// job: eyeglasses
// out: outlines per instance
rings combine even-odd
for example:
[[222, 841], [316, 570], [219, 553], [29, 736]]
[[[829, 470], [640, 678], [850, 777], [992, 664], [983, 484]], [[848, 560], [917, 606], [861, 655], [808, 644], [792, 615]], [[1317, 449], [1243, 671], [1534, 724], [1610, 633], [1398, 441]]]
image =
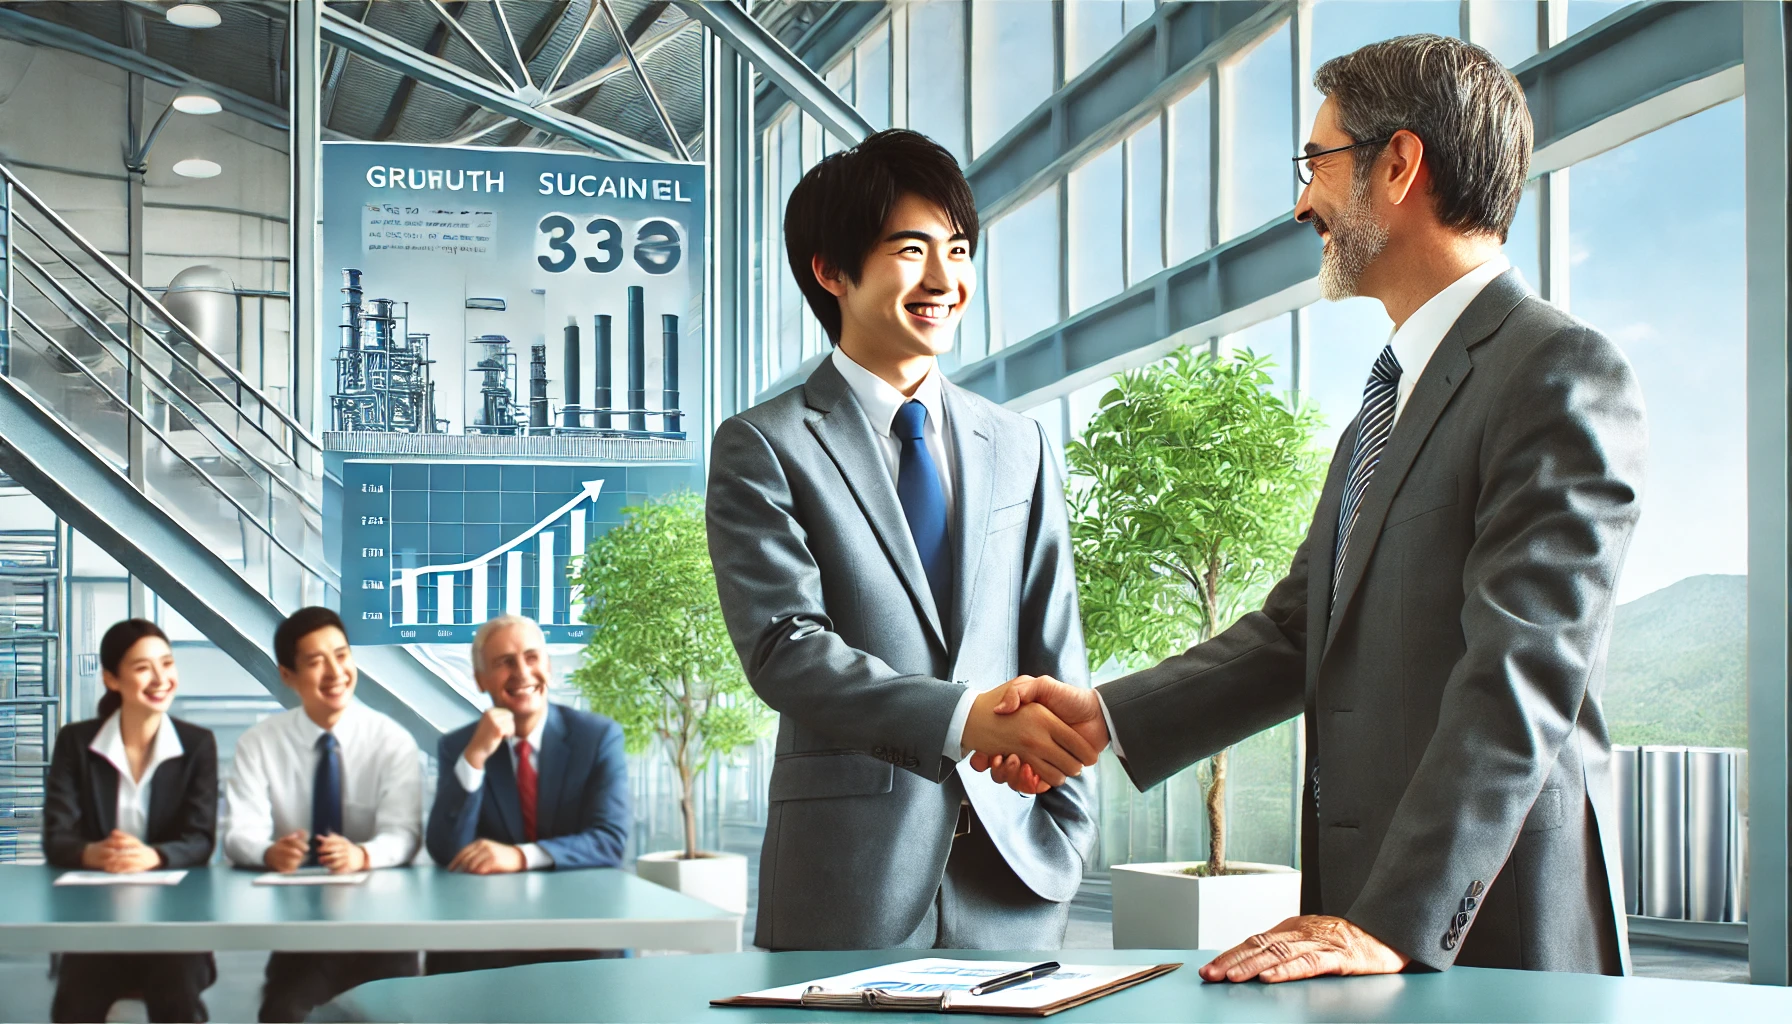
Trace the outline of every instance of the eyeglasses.
[[1318, 157], [1352, 150], [1363, 147], [1383, 145], [1392, 140], [1390, 136], [1384, 138], [1351, 144], [1293, 157], [1297, 178], [1302, 185], [1309, 185], [1313, 179], [1313, 170], [1310, 161]]

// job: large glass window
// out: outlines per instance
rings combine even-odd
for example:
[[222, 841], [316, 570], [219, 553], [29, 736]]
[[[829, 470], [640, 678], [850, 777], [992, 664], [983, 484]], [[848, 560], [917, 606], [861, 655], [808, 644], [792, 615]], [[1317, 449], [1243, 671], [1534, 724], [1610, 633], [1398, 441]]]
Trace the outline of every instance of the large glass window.
[[1509, 69], [1537, 53], [1545, 4], [1532, 0], [1473, 0], [1469, 5], [1470, 19], [1469, 40], [1487, 49]]
[[1060, 266], [1059, 197], [1056, 185], [1001, 218], [989, 230], [989, 268], [987, 276], [990, 325], [989, 351], [994, 351], [1018, 342], [1060, 321]]
[[1168, 171], [1170, 178], [1168, 251], [1173, 266], [1209, 249], [1212, 244], [1211, 216], [1212, 206], [1212, 96], [1210, 83], [1205, 81], [1169, 108], [1170, 156]]
[[1295, 390], [1292, 314], [1287, 312], [1221, 338], [1220, 349], [1222, 353], [1237, 353], [1246, 350], [1259, 357], [1267, 357], [1272, 361], [1268, 368], [1273, 388], [1287, 397]]
[[1632, 0], [1569, 0], [1567, 15], [1567, 30], [1570, 35], [1577, 33], [1631, 4]]
[[1614, 742], [1746, 747], [1746, 664], [1747, 480], [1743, 102], [1738, 100], [1678, 122], [1573, 167], [1569, 254], [1572, 311], [1618, 343], [1641, 381], [1649, 422], [1648, 482], [1642, 512], [1620, 582], [1605, 701]]
[[909, 5], [907, 51], [908, 127], [929, 136], [952, 152], [962, 166], [970, 162], [965, 125], [965, 3], [961, 0], [930, 0]]
[[1163, 120], [1159, 118], [1147, 123], [1133, 134], [1125, 144], [1127, 183], [1127, 285], [1131, 286], [1154, 275], [1164, 267], [1164, 247], [1165, 225], [1163, 195]]
[[1064, 0], [1065, 80], [1073, 79], [1120, 40], [1126, 31], [1123, 5], [1113, 0]]
[[1056, 86], [1055, 29], [1055, 4], [1036, 2], [985, 2], [972, 5], [972, 43], [977, 57], [972, 63], [973, 89], [972, 131], [973, 157], [980, 155], [1050, 96]]
[[[853, 55], [849, 53], [837, 60], [823, 77], [830, 88], [849, 104], [856, 104], [854, 65]], [[824, 131], [821, 142], [823, 156], [830, 155], [844, 148], [840, 139]]]
[[1073, 315], [1120, 292], [1125, 286], [1123, 235], [1125, 226], [1123, 146], [1115, 145], [1071, 172], [1068, 179], [1069, 231], [1069, 312]]
[[1321, 301], [1307, 308], [1303, 354], [1306, 364], [1307, 388], [1305, 399], [1316, 404], [1324, 423], [1319, 435], [1329, 449], [1361, 408], [1363, 390], [1376, 357], [1391, 338], [1392, 324], [1379, 300], [1358, 297], [1337, 302]]
[[883, 129], [891, 126], [891, 55], [889, 22], [883, 21], [857, 48], [855, 78], [855, 104], [858, 110], [874, 128]]
[[1229, 157], [1222, 171], [1226, 197], [1223, 240], [1247, 232], [1292, 209], [1295, 196], [1295, 176], [1289, 159], [1294, 152], [1292, 55], [1289, 29], [1286, 24], [1239, 60], [1226, 66], [1222, 76], [1223, 96], [1229, 122], [1224, 128], [1229, 144]]

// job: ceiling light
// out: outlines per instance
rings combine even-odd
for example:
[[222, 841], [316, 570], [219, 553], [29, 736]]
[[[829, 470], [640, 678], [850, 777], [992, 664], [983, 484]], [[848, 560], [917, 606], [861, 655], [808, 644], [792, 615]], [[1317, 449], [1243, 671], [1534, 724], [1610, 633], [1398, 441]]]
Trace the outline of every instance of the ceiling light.
[[220, 102], [213, 97], [202, 93], [182, 93], [173, 98], [172, 104], [173, 108], [185, 114], [203, 116], [217, 113], [222, 110]]
[[216, 27], [221, 23], [221, 16], [217, 11], [202, 4], [192, 3], [182, 3], [166, 10], [166, 21], [180, 27], [194, 29], [202, 29]]
[[176, 162], [171, 168], [174, 173], [183, 177], [204, 179], [215, 177], [221, 173], [221, 166], [213, 161], [201, 158], [188, 158]]

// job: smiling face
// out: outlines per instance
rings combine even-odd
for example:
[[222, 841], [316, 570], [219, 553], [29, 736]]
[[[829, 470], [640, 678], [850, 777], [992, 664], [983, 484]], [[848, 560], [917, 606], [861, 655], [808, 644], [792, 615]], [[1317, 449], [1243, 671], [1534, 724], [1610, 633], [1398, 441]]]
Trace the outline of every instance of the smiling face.
[[512, 623], [495, 629], [481, 647], [480, 664], [475, 665], [475, 678], [479, 688], [490, 696], [495, 706], [510, 710], [520, 722], [529, 721], [546, 709], [550, 662], [543, 634], [531, 623]]
[[179, 684], [174, 657], [167, 641], [154, 635], [139, 640], [128, 649], [119, 663], [117, 673], [102, 671], [102, 680], [107, 689], [118, 692], [125, 710], [143, 713], [165, 713], [170, 707]]
[[866, 258], [856, 283], [844, 274], [832, 272], [817, 259], [815, 270], [820, 283], [839, 299], [842, 316], [841, 348], [862, 363], [937, 356], [951, 349], [960, 319], [975, 290], [976, 278], [969, 239], [954, 229], [944, 208], [912, 194], [901, 195]]
[[351, 703], [358, 676], [350, 647], [343, 631], [332, 625], [321, 627], [300, 638], [295, 644], [294, 668], [279, 667], [283, 682], [297, 693], [308, 716], [322, 728], [331, 728]]
[[[1319, 279], [1322, 297], [1333, 301], [1361, 294], [1362, 278], [1386, 247], [1391, 233], [1385, 219], [1374, 209], [1370, 173], [1356, 173], [1357, 160], [1377, 160], [1373, 146], [1328, 153], [1309, 162], [1312, 180], [1304, 189], [1296, 207], [1296, 219], [1312, 223], [1324, 241]], [[1318, 110], [1310, 139], [1304, 149], [1310, 153], [1332, 150], [1360, 141], [1350, 138], [1337, 124], [1335, 101], [1327, 98]]]

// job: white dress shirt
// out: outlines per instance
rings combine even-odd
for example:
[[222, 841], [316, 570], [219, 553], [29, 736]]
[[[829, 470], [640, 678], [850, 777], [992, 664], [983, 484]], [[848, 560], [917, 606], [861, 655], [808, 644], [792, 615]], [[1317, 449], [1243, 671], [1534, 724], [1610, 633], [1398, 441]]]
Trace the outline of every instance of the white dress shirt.
[[164, 714], [153, 741], [141, 778], [133, 777], [121, 730], [121, 712], [114, 712], [103, 724], [88, 747], [115, 766], [118, 776], [115, 828], [140, 840], [146, 839], [152, 781], [160, 765], [169, 760], [183, 756], [184, 750], [175, 728]]
[[[464, 752], [462, 757], [456, 760], [454, 768], [456, 777], [463, 789], [469, 794], [479, 791], [485, 780], [485, 769], [475, 768], [467, 761]], [[551, 854], [533, 841], [518, 846], [523, 855], [526, 870], [538, 870], [554, 867], [554, 861]], [[537, 771], [538, 780], [542, 744], [548, 715], [544, 712], [533, 729], [525, 738], [530, 746], [529, 758], [530, 766]], [[505, 742], [512, 760], [513, 772], [518, 765], [516, 751], [519, 737], [507, 737]]]
[[[356, 701], [351, 703], [332, 731], [338, 740], [342, 765], [342, 835], [366, 849], [371, 868], [409, 864], [420, 846], [422, 827], [422, 784], [419, 754], [413, 738], [392, 719]], [[261, 869], [267, 849], [279, 838], [295, 831], [311, 832], [314, 782], [319, 755], [317, 744], [324, 731], [299, 707], [263, 719], [243, 734], [236, 743], [233, 768], [227, 790], [228, 810], [225, 851], [232, 864]]]
[[[1487, 285], [1510, 268], [1510, 262], [1502, 253], [1466, 273], [1426, 301], [1393, 334], [1389, 342], [1401, 367], [1396, 399], [1394, 423], [1396, 424], [1431, 357], [1465, 310]], [[1096, 691], [1110, 739], [1110, 745], [1117, 757], [1126, 757], [1104, 700], [1097, 686]], [[1362, 376], [1367, 380], [1368, 370]]]
[[[927, 411], [924, 429], [924, 439], [939, 475], [949, 523], [955, 510], [954, 474], [958, 454], [947, 440], [946, 415], [940, 371], [937, 364], [925, 375], [912, 396], [907, 396], [836, 348], [831, 356], [835, 367], [846, 381], [870, 422], [874, 436], [878, 439], [893, 485], [899, 477], [901, 442], [893, 433], [893, 421], [898, 410], [910, 400], [920, 401]], [[942, 753], [946, 757], [957, 762], [969, 753], [962, 749], [962, 733], [977, 692], [967, 688], [950, 719]]]

